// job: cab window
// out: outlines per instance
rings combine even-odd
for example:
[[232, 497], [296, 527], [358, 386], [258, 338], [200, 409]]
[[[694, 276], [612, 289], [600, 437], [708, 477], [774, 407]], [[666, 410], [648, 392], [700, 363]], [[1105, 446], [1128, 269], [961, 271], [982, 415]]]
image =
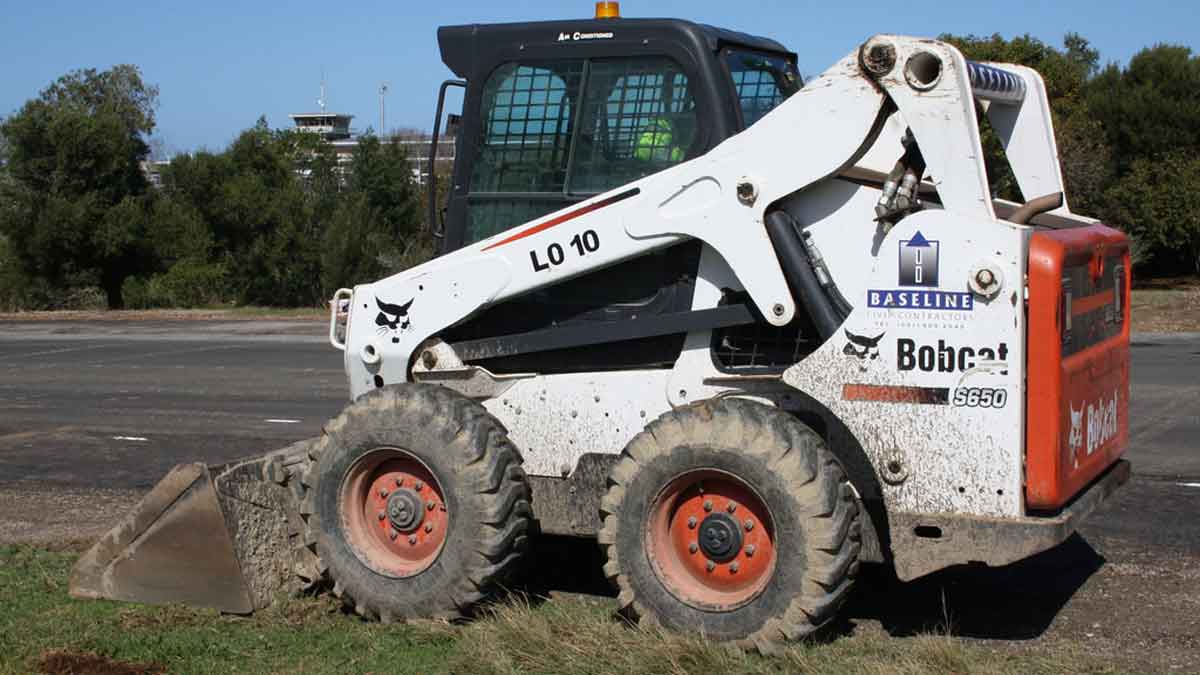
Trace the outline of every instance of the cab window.
[[576, 101], [583, 71], [583, 62], [576, 60], [534, 65], [508, 64], [498, 69], [489, 79], [484, 90], [483, 129], [472, 177], [472, 192], [554, 192], [563, 190]]
[[651, 58], [596, 60], [591, 63], [578, 136], [570, 176], [570, 192], [578, 194], [598, 193], [641, 178], [683, 161], [688, 156], [696, 131], [696, 107], [687, 77], [673, 61], [667, 58]]
[[802, 85], [801, 79], [794, 63], [784, 56], [740, 49], [727, 49], [724, 53], [724, 59], [730, 73], [738, 100], [743, 128], [748, 128], [797, 91]]
[[484, 86], [481, 114], [482, 126], [472, 171], [464, 244], [468, 244], [560, 209], [587, 196], [600, 193], [677, 164], [689, 156], [697, 128], [695, 100], [686, 75], [674, 61], [665, 57], [637, 57], [614, 59], [572, 60], [507, 64], [494, 71]]

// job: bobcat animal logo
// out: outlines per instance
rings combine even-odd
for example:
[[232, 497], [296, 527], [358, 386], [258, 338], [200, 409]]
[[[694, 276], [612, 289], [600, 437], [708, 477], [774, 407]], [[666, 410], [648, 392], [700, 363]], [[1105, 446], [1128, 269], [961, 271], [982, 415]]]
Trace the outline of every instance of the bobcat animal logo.
[[843, 348], [843, 355], [857, 358], [861, 363], [860, 368], [866, 370], [866, 362], [878, 359], [879, 355], [878, 345], [887, 332], [881, 333], [873, 338], [854, 334], [844, 328], [845, 334], [849, 341]]
[[377, 331], [380, 335], [392, 334], [391, 340], [394, 344], [399, 342], [399, 333], [410, 329], [411, 323], [408, 312], [415, 299], [400, 305], [387, 303], [376, 297], [376, 302], [380, 311], [375, 320]]
[[1068, 439], [1069, 448], [1073, 451], [1077, 450], [1083, 446], [1083, 414], [1086, 406], [1082, 406], [1077, 412], [1069, 402], [1070, 420], [1071, 426]]

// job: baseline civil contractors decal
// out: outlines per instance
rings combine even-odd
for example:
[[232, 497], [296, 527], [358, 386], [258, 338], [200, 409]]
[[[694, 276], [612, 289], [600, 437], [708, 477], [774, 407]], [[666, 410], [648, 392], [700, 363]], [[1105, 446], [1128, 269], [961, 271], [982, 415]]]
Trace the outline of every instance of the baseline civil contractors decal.
[[926, 239], [918, 230], [912, 238], [898, 242], [898, 289], [868, 289], [867, 294], [867, 304], [869, 308], [882, 309], [972, 311], [974, 307], [972, 293], [935, 290], [939, 283], [940, 242]]

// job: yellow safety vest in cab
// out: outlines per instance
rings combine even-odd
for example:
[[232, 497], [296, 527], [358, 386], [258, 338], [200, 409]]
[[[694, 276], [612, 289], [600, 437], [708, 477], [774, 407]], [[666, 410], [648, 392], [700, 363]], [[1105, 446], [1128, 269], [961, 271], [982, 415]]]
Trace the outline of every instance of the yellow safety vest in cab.
[[673, 125], [667, 118], [655, 118], [648, 123], [636, 140], [634, 154], [635, 159], [648, 162], [652, 161], [661, 162], [680, 162], [684, 157], [684, 150], [675, 144], [675, 134]]

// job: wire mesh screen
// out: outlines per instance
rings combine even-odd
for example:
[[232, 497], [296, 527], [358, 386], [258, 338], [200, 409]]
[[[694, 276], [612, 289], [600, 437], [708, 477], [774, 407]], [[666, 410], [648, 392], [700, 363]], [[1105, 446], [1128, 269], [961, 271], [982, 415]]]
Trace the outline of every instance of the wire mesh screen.
[[725, 58], [731, 74], [741, 109], [744, 126], [749, 127], [777, 106], [798, 89], [800, 83], [794, 65], [780, 57], [735, 50], [728, 51]]
[[567, 161], [573, 121], [573, 102], [577, 95], [584, 67], [582, 59], [533, 65], [509, 64], [500, 68], [489, 78], [484, 91], [484, 126], [472, 180], [472, 192], [562, 192], [565, 186]]
[[585, 96], [586, 103], [570, 173], [570, 193], [592, 193], [601, 192], [661, 170], [683, 160], [694, 138], [696, 125], [696, 109], [686, 76], [671, 59], [651, 57], [592, 61]]
[[[725, 371], [769, 370], [780, 370], [795, 364], [820, 347], [821, 343], [809, 318], [802, 308], [798, 308], [796, 319], [784, 326], [773, 326], [761, 318], [756, 323], [730, 327], [714, 331], [711, 351], [718, 368]], [[751, 304], [748, 294], [739, 292], [727, 295], [723, 303], [736, 302]]]

